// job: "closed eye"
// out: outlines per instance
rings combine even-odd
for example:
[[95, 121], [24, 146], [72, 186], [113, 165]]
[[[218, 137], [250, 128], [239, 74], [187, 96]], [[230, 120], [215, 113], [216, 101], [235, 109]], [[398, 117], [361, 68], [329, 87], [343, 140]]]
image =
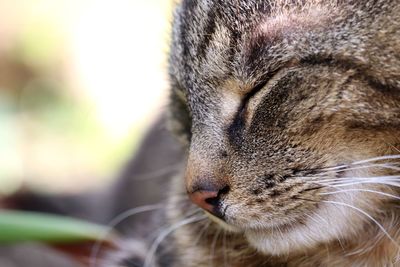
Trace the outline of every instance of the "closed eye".
[[272, 76], [267, 79], [263, 79], [263, 80], [257, 83], [258, 84], [246, 94], [242, 101], [241, 108], [245, 108], [246, 105], [251, 98], [261, 90], [263, 89], [268, 82], [273, 76]]
[[249, 121], [249, 117], [251, 112], [248, 111], [253, 108], [249, 108], [249, 104], [254, 97], [261, 91], [265, 90], [269, 83], [277, 76], [283, 71], [287, 70], [287, 67], [290, 67], [294, 64], [290, 63], [275, 70], [276, 71], [269, 72], [265, 75], [260, 78], [258, 83], [245, 95], [234, 118], [232, 122], [227, 129], [228, 137], [231, 143], [239, 146], [241, 144], [243, 136], [243, 131], [245, 130], [247, 121]]
[[273, 79], [276, 75], [278, 73], [283, 69], [287, 67], [292, 65], [291, 63], [290, 65], [281, 67], [276, 69], [276, 70], [268, 72], [266, 75], [261, 76], [259, 80], [256, 84], [245, 96], [242, 101], [240, 108], [242, 109], [246, 108], [246, 106], [249, 100], [259, 92], [267, 85], [269, 81]]
[[274, 75], [268, 75], [268, 77], [265, 77], [258, 82], [256, 86], [247, 93], [242, 100], [238, 110], [232, 122], [229, 126], [227, 130], [228, 136], [231, 143], [234, 144], [240, 145], [241, 140], [243, 131], [245, 127], [246, 113], [247, 105], [250, 99], [260, 91], [264, 88], [269, 81]]

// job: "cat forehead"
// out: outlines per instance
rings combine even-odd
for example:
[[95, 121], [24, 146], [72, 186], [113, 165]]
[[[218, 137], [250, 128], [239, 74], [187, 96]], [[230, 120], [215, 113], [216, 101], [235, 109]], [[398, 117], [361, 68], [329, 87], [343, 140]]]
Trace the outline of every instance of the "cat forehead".
[[[171, 65], [173, 72], [190, 92], [194, 76], [198, 81], [210, 83], [212, 88], [233, 88], [225, 86], [220, 86], [220, 82], [228, 79], [232, 86], [232, 78], [238, 81], [235, 91], [241, 93], [245, 92], [259, 81], [260, 76], [267, 74], [269, 68], [280, 63], [276, 55], [282, 55], [286, 59], [296, 54], [287, 40], [298, 31], [306, 31], [313, 27], [321, 25], [333, 14], [333, 5], [322, 5], [316, 3], [322, 1], [308, 1], [306, 6], [303, 1], [295, 1], [288, 7], [283, 6], [285, 1], [239, 1], [227, 4], [228, 1], [184, 1], [178, 10], [178, 14], [175, 23]], [[268, 54], [276, 56], [267, 59]], [[267, 52], [270, 47], [274, 48]]]

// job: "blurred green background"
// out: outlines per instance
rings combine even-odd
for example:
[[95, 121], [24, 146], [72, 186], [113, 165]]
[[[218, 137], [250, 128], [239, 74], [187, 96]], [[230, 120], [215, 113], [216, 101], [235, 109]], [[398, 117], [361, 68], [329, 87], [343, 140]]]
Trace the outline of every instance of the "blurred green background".
[[161, 0], [0, 0], [0, 195], [10, 194], [24, 186], [47, 192], [77, 192], [103, 186], [116, 176], [132, 153], [147, 126], [165, 106], [167, 85], [166, 58], [168, 47], [168, 33], [170, 26], [172, 1]]

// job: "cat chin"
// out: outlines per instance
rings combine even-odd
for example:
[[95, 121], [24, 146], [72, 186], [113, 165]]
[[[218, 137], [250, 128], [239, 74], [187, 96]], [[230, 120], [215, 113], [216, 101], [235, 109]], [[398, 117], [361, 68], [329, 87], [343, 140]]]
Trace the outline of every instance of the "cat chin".
[[363, 222], [361, 217], [356, 215], [353, 210], [338, 206], [328, 205], [321, 203], [320, 207], [314, 214], [310, 214], [307, 220], [301, 223], [293, 223], [289, 225], [285, 225], [281, 228], [276, 227], [272, 228], [258, 229], [246, 229], [245, 235], [250, 245], [266, 255], [280, 256], [299, 253], [316, 247], [323, 244], [328, 244], [333, 241], [347, 239], [358, 234], [362, 228]]

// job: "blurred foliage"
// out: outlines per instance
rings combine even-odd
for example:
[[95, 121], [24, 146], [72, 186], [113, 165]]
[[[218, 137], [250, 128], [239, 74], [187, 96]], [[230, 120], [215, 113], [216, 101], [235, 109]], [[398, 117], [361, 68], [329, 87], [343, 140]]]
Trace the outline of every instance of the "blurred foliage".
[[21, 242], [36, 242], [61, 243], [77, 243], [85, 241], [92, 241], [103, 240], [105, 233], [111, 233], [106, 237], [111, 239], [113, 237], [112, 233], [108, 227], [95, 224], [80, 220], [66, 217], [33, 212], [9, 211], [0, 211], [0, 244], [5, 244]]
[[[76, 70], [79, 59], [72, 56], [74, 47], [71, 43], [71, 24], [76, 21], [79, 12], [88, 6], [95, 6], [104, 1], [50, 0], [36, 0], [32, 1], [18, 0], [0, 0], [0, 41], [0, 106], [0, 195], [14, 192], [24, 184], [45, 191], [77, 191], [100, 185], [115, 175], [132, 152], [143, 131], [143, 124], [130, 125], [127, 132], [115, 139], [109, 132], [113, 126], [104, 124], [99, 116], [96, 99], [91, 98]], [[118, 0], [113, 3], [125, 2], [143, 10], [131, 10], [143, 14], [158, 23], [163, 22], [164, 26], [153, 26], [165, 30], [171, 7], [171, 1], [154, 0], [150, 1], [140, 0]], [[160, 12], [155, 9], [161, 9], [166, 18], [159, 19]], [[165, 43], [159, 43], [160, 51], [166, 47]], [[154, 54], [153, 50], [140, 52]], [[148, 114], [140, 109], [134, 112]], [[142, 25], [132, 25], [132, 27], [142, 27]], [[126, 112], [133, 111], [131, 106]], [[117, 10], [114, 15], [118, 18]]]

